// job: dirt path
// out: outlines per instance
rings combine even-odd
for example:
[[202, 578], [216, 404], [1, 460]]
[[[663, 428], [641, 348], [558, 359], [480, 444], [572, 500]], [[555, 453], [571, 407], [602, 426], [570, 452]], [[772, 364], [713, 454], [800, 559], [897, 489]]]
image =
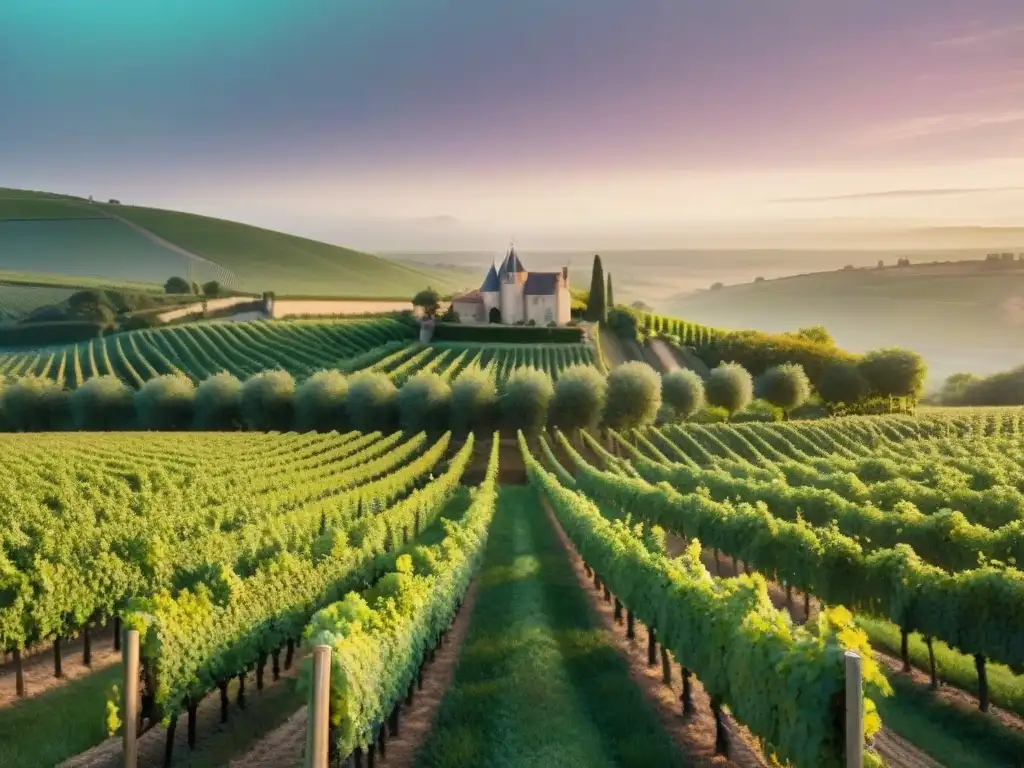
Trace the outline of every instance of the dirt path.
[[[87, 667], [83, 662], [84, 638], [81, 634], [77, 639], [62, 641], [62, 678], [54, 677], [54, 660], [52, 644], [35, 647], [23, 657], [22, 664], [26, 694], [26, 698], [31, 698], [80, 678], [118, 663], [121, 656], [120, 651], [113, 651], [113, 628], [109, 626], [91, 629], [91, 664]], [[16, 693], [16, 669], [13, 660], [7, 660], [0, 668], [0, 711], [20, 700]]]
[[[263, 691], [257, 690], [255, 671], [247, 674], [245, 685], [245, 710], [241, 711], [237, 703], [238, 681], [233, 681], [229, 687], [229, 720], [221, 724], [219, 692], [215, 691], [203, 698], [197, 710], [196, 747], [190, 751], [187, 742], [187, 714], [179, 715], [175, 728], [172, 766], [225, 766], [234, 754], [244, 751], [266, 731], [276, 728], [289, 711], [294, 711], [295, 702], [294, 685], [302, 658], [297, 656], [290, 670], [283, 670], [278, 681], [272, 681], [271, 664], [267, 665]], [[61, 768], [115, 768], [122, 763], [121, 738], [115, 737], [61, 764]], [[138, 739], [139, 766], [162, 766], [168, 730], [159, 724], [148, 731]]]
[[[446, 691], [454, 676], [460, 652], [471, 622], [472, 614], [477, 598], [477, 587], [474, 581], [467, 593], [461, 612], [455, 621], [444, 646], [436, 652], [434, 661], [426, 667], [423, 689], [418, 691], [411, 706], [402, 705], [399, 734], [389, 736], [385, 756], [376, 755], [376, 764], [393, 768], [411, 768], [417, 752], [427, 735]], [[305, 706], [284, 724], [270, 733], [245, 754], [229, 763], [234, 768], [291, 768], [301, 764], [306, 737], [307, 721], [307, 710]]]
[[648, 341], [649, 348], [659, 362], [661, 371], [664, 372], [669, 372], [681, 367], [665, 341], [661, 339], [654, 338]]
[[648, 629], [637, 621], [634, 640], [627, 639], [624, 628], [615, 623], [613, 604], [603, 600], [586, 575], [582, 561], [555, 517], [547, 499], [541, 499], [548, 517], [571, 562], [579, 583], [596, 618], [610, 635], [614, 646], [626, 662], [632, 679], [655, 708], [662, 725], [686, 757], [696, 766], [736, 766], [740, 768], [766, 768], [768, 764], [761, 755], [756, 741], [746, 729], [727, 716], [731, 737], [731, 754], [729, 759], [714, 754], [715, 726], [709, 700], [699, 681], [691, 677], [693, 698], [696, 711], [693, 715], [683, 716], [681, 709], [682, 680], [680, 666], [672, 663], [672, 685], [663, 683], [661, 663], [651, 668], [647, 664]]

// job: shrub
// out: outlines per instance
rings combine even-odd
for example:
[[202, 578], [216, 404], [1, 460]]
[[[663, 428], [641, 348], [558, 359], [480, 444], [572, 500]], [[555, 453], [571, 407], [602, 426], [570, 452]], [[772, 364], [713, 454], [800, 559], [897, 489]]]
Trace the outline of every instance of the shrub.
[[63, 428], [69, 420], [70, 395], [52, 380], [40, 377], [29, 376], [17, 379], [6, 384], [0, 393], [0, 410], [3, 414], [4, 427], [16, 432], [45, 431]]
[[784, 334], [813, 343], [831, 347], [835, 347], [835, 341], [827, 329], [821, 325], [799, 328], [795, 333], [789, 334]]
[[514, 326], [500, 325], [465, 325], [441, 322], [436, 325], [433, 338], [438, 341], [477, 342], [497, 344], [506, 343], [583, 343], [583, 332], [581, 328], [564, 326], [551, 328], [536, 326], [527, 326], [521, 323]]
[[315, 373], [297, 387], [295, 395], [295, 418], [296, 428], [301, 431], [316, 430], [320, 431], [343, 430], [347, 422], [345, 404], [348, 387], [348, 381], [342, 373], [332, 370], [323, 370]]
[[798, 364], [788, 363], [767, 370], [759, 379], [757, 383], [758, 396], [788, 415], [791, 411], [804, 403], [810, 395], [810, 383], [802, 367]]
[[548, 374], [533, 368], [526, 367], [517, 369], [511, 374], [502, 387], [500, 402], [501, 412], [504, 423], [511, 430], [521, 430], [527, 434], [539, 432], [545, 425], [550, 405], [554, 395], [554, 386], [551, 378]]
[[134, 419], [133, 390], [115, 376], [106, 375], [91, 378], [73, 391], [70, 403], [71, 407], [72, 421], [76, 429], [98, 431], [124, 429], [131, 425]]
[[755, 399], [743, 410], [733, 416], [731, 420], [736, 423], [747, 422], [776, 422], [781, 419], [783, 412], [778, 408], [769, 402]]
[[704, 384], [702, 379], [694, 371], [686, 369], [678, 369], [668, 373], [662, 377], [662, 398], [664, 402], [671, 410], [677, 419], [687, 419], [703, 407], [705, 399]]
[[753, 383], [750, 373], [741, 365], [729, 362], [721, 364], [711, 371], [710, 375], [705, 384], [705, 392], [708, 403], [723, 409], [731, 416], [744, 409], [753, 400]]
[[219, 282], [215, 280], [211, 280], [202, 285], [202, 294], [207, 297], [216, 297], [220, 295], [221, 291], [221, 286]]
[[164, 375], [149, 380], [134, 394], [135, 410], [139, 425], [144, 429], [155, 430], [175, 430], [188, 429], [194, 421], [196, 391], [193, 382], [183, 375]]
[[460, 437], [474, 431], [479, 434], [487, 433], [495, 424], [497, 413], [497, 390], [493, 379], [489, 374], [478, 368], [469, 368], [458, 375], [451, 387], [450, 422], [452, 430]]
[[701, 424], [724, 423], [729, 421], [730, 416], [729, 412], [722, 408], [714, 406], [708, 406], [694, 414], [691, 420], [695, 423]]
[[420, 307], [427, 317], [434, 317], [439, 309], [440, 303], [440, 297], [437, 291], [429, 287], [420, 291], [413, 297], [412, 301], [413, 307]]
[[243, 420], [249, 429], [268, 431], [288, 431], [293, 424], [295, 383], [290, 373], [281, 370], [259, 372], [246, 380], [242, 387], [241, 408]]
[[700, 346], [699, 352], [702, 359], [711, 367], [724, 362], [734, 362], [743, 366], [754, 376], [759, 376], [770, 368], [787, 363], [800, 364], [811, 381], [817, 383], [829, 365], [839, 362], [858, 362], [857, 356], [833, 346], [786, 334], [768, 334], [755, 331], [742, 331], [719, 337], [708, 343]]
[[859, 401], [867, 395], [869, 386], [857, 365], [849, 362], [837, 362], [827, 367], [818, 381], [816, 388], [823, 401], [830, 404], [843, 403], [851, 404]]
[[607, 400], [604, 415], [604, 423], [615, 429], [623, 429], [636, 427], [654, 422], [661, 406], [662, 400], [660, 376], [646, 363], [634, 361], [620, 366], [611, 371], [608, 377]]
[[873, 391], [882, 396], [897, 397], [908, 397], [918, 395], [922, 389], [927, 370], [924, 360], [920, 355], [912, 351], [898, 348], [888, 348], [867, 353], [861, 361], [859, 368]]
[[166, 282], [164, 286], [165, 293], [170, 294], [187, 294], [191, 292], [192, 288], [191, 283], [180, 277], [171, 277]]
[[595, 427], [600, 421], [605, 406], [607, 395], [607, 381], [601, 373], [591, 366], [576, 365], [568, 368], [561, 373], [554, 387], [554, 395], [551, 406], [551, 420], [554, 425], [569, 431]]
[[606, 324], [616, 336], [622, 339], [632, 341], [636, 341], [638, 337], [638, 331], [637, 318], [635, 314], [622, 307], [616, 307], [608, 312]]
[[397, 393], [397, 408], [400, 427], [408, 434], [416, 434], [422, 431], [433, 433], [443, 432], [447, 428], [452, 391], [447, 381], [435, 373], [424, 372], [411, 377]]
[[198, 386], [194, 403], [196, 429], [225, 431], [238, 429], [242, 423], [242, 411], [241, 407], [243, 384], [234, 376], [224, 371], [202, 381]]
[[369, 371], [364, 371], [353, 376], [349, 381], [349, 387], [345, 405], [346, 414], [351, 427], [362, 432], [391, 431], [395, 423], [395, 403], [397, 392], [395, 385], [386, 374]]

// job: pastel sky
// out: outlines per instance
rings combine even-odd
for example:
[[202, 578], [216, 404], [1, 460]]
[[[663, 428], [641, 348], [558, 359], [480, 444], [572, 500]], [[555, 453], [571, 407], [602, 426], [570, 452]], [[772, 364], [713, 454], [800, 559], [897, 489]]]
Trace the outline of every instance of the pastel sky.
[[809, 221], [1024, 225], [1024, 4], [1019, 0], [473, 0], [48, 0], [4, 3], [0, 13], [0, 185], [66, 191], [225, 216], [369, 247], [385, 247], [403, 226], [427, 238], [458, 228], [484, 247], [495, 232], [576, 233], [582, 238], [655, 231], [671, 241], [682, 228], [795, 225]]

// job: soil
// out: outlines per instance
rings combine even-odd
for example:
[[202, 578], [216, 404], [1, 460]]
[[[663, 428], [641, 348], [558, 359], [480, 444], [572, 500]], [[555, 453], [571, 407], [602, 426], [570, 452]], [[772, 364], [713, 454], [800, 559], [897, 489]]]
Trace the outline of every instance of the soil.
[[586, 595], [595, 616], [611, 637], [613, 643], [627, 664], [631, 677], [654, 707], [663, 726], [692, 764], [696, 766], [736, 766], [740, 768], [762, 768], [768, 766], [754, 737], [730, 717], [726, 717], [731, 734], [731, 755], [728, 759], [714, 754], [715, 726], [709, 699], [696, 677], [691, 677], [695, 714], [684, 717], [681, 708], [682, 679], [679, 665], [672, 663], [672, 686], [663, 684], [659, 650], [659, 663], [652, 668], [647, 665], [648, 630], [640, 621], [635, 622], [635, 639], [627, 640], [624, 627], [615, 623], [613, 603], [604, 602], [601, 594], [592, 588], [592, 580], [586, 576], [583, 564], [565, 533], [555, 518], [547, 501], [542, 500], [550, 520], [572, 563], [582, 590]]
[[[461, 649], [469, 628], [477, 596], [477, 587], [474, 581], [467, 593], [461, 612], [455, 621], [444, 646], [435, 653], [435, 660], [425, 668], [423, 689], [417, 691], [412, 707], [402, 705], [399, 736], [389, 737], [385, 756], [376, 755], [376, 764], [393, 768], [410, 768], [414, 763], [415, 756], [430, 730], [441, 702], [454, 676]], [[230, 763], [235, 768], [283, 768], [300, 765], [306, 738], [307, 710], [304, 706], [283, 725], [269, 734], [244, 755]]]
[[[280, 701], [280, 696], [286, 693], [285, 681], [298, 675], [301, 657], [298, 652], [290, 670], [282, 670], [279, 681], [273, 681], [269, 660], [265, 672], [263, 691], [257, 690], [255, 671], [247, 674], [245, 685], [245, 711], [240, 711], [236, 702], [238, 683], [234, 680], [229, 687], [230, 706], [228, 724], [220, 723], [220, 698], [218, 690], [211, 692], [200, 703], [197, 710], [197, 735], [195, 750], [189, 750], [187, 742], [187, 715], [183, 712], [177, 719], [172, 765], [186, 764], [193, 758], [205, 765], [213, 764], [203, 761], [203, 751], [222, 739], [243, 740], [248, 738], [246, 731], [252, 729], [253, 718], [264, 716]], [[121, 737], [114, 737], [61, 764], [60, 768], [115, 768], [123, 763]], [[138, 765], [143, 766], [162, 766], [167, 732], [165, 726], [157, 725], [141, 735], [138, 740]]]
[[[82, 635], [73, 640], [65, 639], [62, 643], [62, 678], [55, 678], [54, 673], [53, 644], [49, 643], [29, 649], [23, 654], [22, 665], [25, 684], [26, 698], [31, 698], [63, 685], [70, 681], [119, 663], [122, 653], [113, 650], [113, 630], [112, 625], [91, 629], [91, 666], [83, 664], [84, 639]], [[0, 711], [20, 700], [16, 693], [16, 669], [11, 655], [5, 655], [5, 662], [0, 668]]]

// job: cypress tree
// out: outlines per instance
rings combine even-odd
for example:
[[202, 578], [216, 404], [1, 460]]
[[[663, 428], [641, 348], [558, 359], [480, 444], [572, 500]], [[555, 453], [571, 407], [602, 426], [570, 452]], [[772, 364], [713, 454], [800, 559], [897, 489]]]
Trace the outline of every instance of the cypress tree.
[[587, 316], [590, 321], [602, 322], [606, 319], [605, 294], [606, 289], [602, 264], [599, 255], [595, 255], [593, 263], [592, 280], [589, 297]]
[[613, 292], [612, 277], [609, 272], [607, 279], [606, 306], [605, 304], [606, 311], [609, 311], [615, 307]]

